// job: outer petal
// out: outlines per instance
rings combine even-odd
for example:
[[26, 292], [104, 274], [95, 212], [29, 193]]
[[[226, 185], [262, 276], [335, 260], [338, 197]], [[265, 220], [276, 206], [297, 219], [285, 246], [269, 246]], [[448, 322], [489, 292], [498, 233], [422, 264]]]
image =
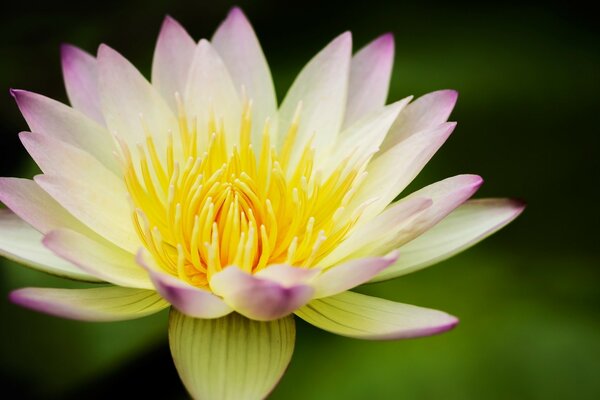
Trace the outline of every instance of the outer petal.
[[446, 259], [470, 247], [503, 227], [516, 218], [524, 209], [524, 203], [509, 199], [483, 199], [468, 201], [453, 212], [432, 228], [422, 235], [400, 248], [401, 256], [395, 264], [375, 277], [371, 282], [376, 282], [390, 279], [407, 274], [426, 267]]
[[94, 235], [91, 231], [70, 214], [32, 180], [19, 178], [0, 178], [0, 201], [13, 211], [16, 214], [40, 232], [45, 233], [53, 229], [66, 227], [80, 232], [84, 232], [89, 235]]
[[284, 317], [304, 305], [312, 298], [314, 291], [312, 287], [306, 283], [283, 284], [274, 280], [256, 276], [247, 273], [234, 266], [230, 266], [215, 274], [210, 281], [210, 286], [215, 293], [223, 298], [226, 303], [239, 313], [249, 318], [262, 321], [273, 320]]
[[265, 121], [269, 117], [272, 121], [277, 115], [277, 105], [275, 91], [270, 71], [259, 42], [247, 18], [238, 7], [233, 7], [226, 19], [218, 28], [211, 41], [214, 47], [223, 60], [232, 78], [234, 84], [240, 95], [243, 87], [247, 97], [252, 100], [253, 137], [255, 142], [259, 144]]
[[60, 257], [71, 262], [92, 275], [119, 286], [144, 289], [154, 289], [146, 271], [136, 263], [134, 255], [104, 241], [90, 239], [84, 235], [67, 229], [52, 230], [43, 239], [43, 244]]
[[132, 148], [138, 143], [143, 142], [149, 133], [154, 139], [158, 148], [165, 148], [169, 131], [177, 132], [178, 127], [177, 120], [165, 101], [152, 85], [148, 82], [134, 66], [116, 51], [105, 45], [100, 45], [98, 52], [99, 89], [103, 113], [110, 132], [119, 136]]
[[193, 116], [197, 119], [198, 132], [206, 132], [200, 137], [208, 137], [207, 130], [211, 117], [215, 117], [218, 121], [222, 120], [227, 137], [229, 145], [239, 142], [239, 129], [242, 110], [240, 98], [226, 66], [220, 56], [208, 41], [203, 39], [196, 47], [186, 87], [184, 102], [188, 115]]
[[192, 61], [196, 45], [196, 43], [183, 27], [175, 20], [169, 16], [164, 19], [157, 42], [152, 63], [152, 83], [170, 106], [172, 110], [177, 111], [177, 107], [175, 93], [177, 92], [183, 95], [189, 71]]
[[351, 289], [368, 281], [373, 277], [394, 263], [398, 258], [398, 252], [395, 251], [384, 257], [375, 257], [355, 259], [333, 267], [328, 269], [315, 279], [311, 284], [315, 290], [314, 298], [319, 298], [332, 296]]
[[34, 134], [27, 133], [21, 135], [21, 139], [36, 162], [47, 175], [35, 176], [35, 181], [40, 186], [68, 211], [91, 229], [115, 244], [133, 253], [138, 250], [139, 242], [131, 223], [131, 211], [127, 200], [128, 196], [123, 181], [108, 170], [88, 154], [81, 150], [52, 138]]
[[11, 92], [15, 98], [18, 105], [31, 130], [37, 133], [52, 137], [79, 148], [92, 155], [108, 168], [116, 173], [120, 170], [113, 153], [114, 146], [108, 131], [103, 127], [76, 110], [56, 101], [41, 95], [21, 90], [12, 90]]
[[169, 306], [156, 292], [149, 290], [125, 288], [112, 286], [88, 289], [64, 289], [42, 288], [26, 288], [13, 291], [10, 295], [11, 300], [17, 304], [41, 312], [64, 318], [87, 321], [118, 321], [139, 318], [155, 313]]
[[386, 151], [415, 133], [432, 129], [447, 121], [447, 120], [457, 101], [458, 93], [453, 90], [441, 90], [424, 95], [419, 98], [408, 106], [400, 116], [390, 131], [382, 146], [382, 151]]
[[382, 340], [391, 340], [432, 335], [446, 331], [454, 327], [458, 322], [457, 318], [440, 311], [399, 303], [351, 292], [345, 292], [335, 296], [322, 299], [314, 300], [306, 306], [297, 311], [296, 315], [315, 326], [333, 333], [359, 339]]
[[406, 201], [396, 203], [382, 214], [362, 225], [360, 225], [341, 243], [318, 264], [323, 267], [328, 267], [341, 261], [347, 259], [350, 255], [357, 254], [383, 255], [381, 252], [374, 252], [374, 250], [390, 241], [395, 239], [400, 232], [407, 231], [411, 229], [414, 224], [415, 219], [433, 204], [431, 199], [424, 197], [416, 197], [416, 196]]
[[423, 131], [396, 145], [370, 162], [367, 168], [368, 176], [358, 190], [354, 198], [348, 206], [349, 211], [374, 198], [367, 210], [363, 214], [366, 220], [380, 213], [416, 176], [446, 140], [455, 128], [456, 123], [447, 123], [429, 131]]
[[190, 317], [206, 319], [219, 318], [225, 316], [233, 311], [223, 300], [209, 291], [204, 289], [198, 288], [186, 283], [179, 279], [162, 271], [153, 261], [150, 255], [147, 254], [145, 250], [140, 250], [137, 255], [137, 262], [148, 272], [153, 283], [157, 291], [178, 310]]
[[347, 105], [344, 126], [349, 126], [363, 116], [383, 106], [387, 98], [394, 56], [394, 39], [392, 34], [388, 33], [374, 40], [355, 54], [351, 63]]
[[292, 316], [272, 321], [262, 322], [251, 320], [234, 313], [216, 320], [194, 319], [172, 309], [169, 322], [169, 338], [171, 351], [176, 367], [185, 386], [193, 398], [202, 399], [241, 400], [256, 400], [265, 398], [281, 378], [292, 356], [295, 339], [295, 324]]
[[100, 282], [101, 280], [79, 269], [68, 262], [56, 256], [50, 251], [42, 245], [42, 234], [37, 231], [25, 222], [15, 215], [7, 210], [0, 210], [0, 255], [29, 266], [35, 269], [55, 275], [73, 279], [94, 282]]
[[[357, 228], [325, 261], [334, 262], [343, 257], [360, 257], [368, 255], [382, 255], [412, 240], [433, 226], [457, 207], [471, 197], [483, 182], [480, 176], [474, 175], [459, 175], [432, 184], [393, 204], [376, 217]], [[423, 205], [424, 199], [429, 199], [429, 203]], [[404, 210], [415, 210], [410, 214]], [[418, 208], [419, 203], [424, 206]]]
[[69, 100], [72, 106], [100, 124], [104, 124], [104, 118], [102, 114], [98, 89], [98, 77], [96, 59], [88, 53], [72, 45], [65, 44], [61, 46], [61, 56], [63, 75], [65, 82], [66, 89]]
[[342, 124], [346, 104], [352, 42], [350, 33], [346, 32], [335, 39], [324, 49], [315, 56], [302, 70], [290, 88], [281, 106], [279, 113], [279, 127], [280, 137], [279, 144], [282, 145], [282, 139], [292, 124], [297, 108], [301, 103], [300, 122], [292, 154], [292, 165], [298, 159], [305, 145], [314, 134], [314, 143], [318, 157], [328, 153], [334, 145]]

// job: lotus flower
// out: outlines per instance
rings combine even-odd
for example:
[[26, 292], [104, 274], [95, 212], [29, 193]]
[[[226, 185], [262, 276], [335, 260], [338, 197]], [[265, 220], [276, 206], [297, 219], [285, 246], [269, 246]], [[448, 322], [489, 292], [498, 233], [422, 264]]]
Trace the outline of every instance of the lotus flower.
[[458, 319], [443, 312], [385, 300], [349, 291], [361, 284], [398, 277], [450, 257], [504, 226], [520, 213], [524, 205], [509, 199], [468, 200], [483, 182], [478, 175], [458, 175], [433, 184], [393, 202], [452, 133], [456, 123], [447, 121], [458, 94], [447, 89], [385, 105], [394, 52], [393, 36], [384, 34], [352, 56], [351, 34], [343, 32], [307, 63], [278, 107], [269, 68], [252, 28], [240, 9], [233, 9], [211, 39], [195, 42], [175, 20], [167, 16], [161, 29], [153, 59], [151, 84], [118, 52], [101, 44], [96, 57], [67, 44], [62, 49], [63, 72], [71, 107], [38, 94], [20, 90], [11, 91], [32, 132], [20, 133], [21, 142], [44, 173], [32, 179], [1, 178], [0, 199], [10, 210], [0, 212], [0, 252], [7, 257], [52, 274], [79, 280], [109, 284], [83, 289], [23, 288], [10, 294], [13, 302], [55, 316], [90, 321], [109, 321], [139, 318], [170, 307], [169, 338], [173, 359], [183, 383], [193, 397], [205, 399], [253, 399], [266, 397], [281, 377], [292, 356], [295, 337], [294, 315], [323, 330], [354, 338], [382, 340], [418, 337], [454, 328]]

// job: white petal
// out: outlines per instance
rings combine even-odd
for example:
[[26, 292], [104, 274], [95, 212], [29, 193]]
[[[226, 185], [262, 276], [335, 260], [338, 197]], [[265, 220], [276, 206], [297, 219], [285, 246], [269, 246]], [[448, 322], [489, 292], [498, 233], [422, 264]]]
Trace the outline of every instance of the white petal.
[[328, 267], [348, 258], [352, 255], [358, 257], [361, 255], [383, 255], [377, 250], [387, 245], [390, 241], [394, 241], [400, 233], [411, 229], [416, 218], [432, 205], [432, 200], [424, 197], [414, 197], [404, 202], [400, 202], [395, 204], [383, 213], [371, 220], [355, 228], [350, 235], [319, 263], [319, 266]]
[[335, 144], [337, 136], [341, 128], [347, 99], [347, 93], [350, 65], [352, 40], [350, 33], [346, 32], [335, 39], [312, 59], [302, 70], [290, 88], [280, 108], [278, 121], [280, 134], [279, 145], [283, 144], [283, 139], [291, 125], [298, 106], [301, 102], [300, 122], [291, 159], [292, 165], [296, 162], [308, 141], [314, 134], [314, 140], [313, 144], [317, 151], [316, 156], [321, 157], [327, 154]]
[[[99, 171], [88, 171], [77, 178], [68, 178], [52, 175], [39, 175], [34, 178], [35, 182], [76, 218], [98, 234], [118, 246], [132, 253], [136, 251], [141, 244], [133, 228], [131, 213], [127, 200], [125, 189], [116, 185], [111, 184]], [[97, 182], [104, 182], [98, 185]]]
[[371, 281], [375, 282], [395, 278], [421, 269], [444, 260], [470, 247], [502, 228], [518, 216], [524, 210], [524, 205], [517, 201], [509, 199], [480, 199], [469, 201], [459, 207], [427, 232], [400, 248], [401, 255], [396, 263], [381, 273]]
[[272, 321], [264, 322], [254, 321], [234, 313], [219, 319], [194, 319], [172, 309], [169, 321], [169, 339], [171, 352], [178, 372], [186, 388], [193, 398], [202, 399], [237, 400], [257, 400], [265, 398], [281, 378], [292, 357], [295, 339], [295, 324], [292, 316]]
[[202, 137], [208, 137], [208, 126], [212, 114], [216, 119], [217, 124], [222, 120], [227, 137], [227, 143], [230, 145], [238, 142], [240, 122], [242, 110], [241, 101], [227, 68], [219, 55], [209, 42], [203, 39], [196, 47], [186, 87], [184, 101], [188, 116], [197, 118], [197, 127]]
[[76, 265], [84, 271], [105, 281], [121, 286], [144, 289], [154, 289], [146, 271], [135, 262], [135, 256], [105, 241], [91, 239], [79, 233], [66, 229], [60, 229], [49, 232], [43, 239], [43, 244], [60, 257]]
[[94, 282], [99, 282], [101, 280], [83, 271], [66, 261], [56, 256], [42, 244], [42, 234], [28, 224], [17, 216], [7, 210], [0, 210], [0, 255], [29, 266], [35, 269], [55, 275], [73, 279]]
[[91, 154], [108, 168], [116, 173], [120, 170], [113, 153], [114, 145], [109, 133], [105, 128], [76, 110], [56, 101], [41, 95], [21, 90], [11, 90], [13, 95], [31, 131], [58, 139], [81, 149]]
[[457, 101], [458, 93], [453, 90], [442, 90], [430, 93], [419, 98], [407, 106], [401, 114], [388, 135], [382, 146], [382, 151], [387, 150], [416, 133], [425, 130], [430, 130], [447, 121]]
[[192, 61], [196, 45], [194, 41], [183, 27], [175, 20], [169, 16], [164, 19], [157, 42], [152, 63], [152, 83], [170, 106], [173, 111], [177, 111], [177, 107], [175, 95], [176, 92], [183, 94], [189, 71]]
[[247, 18], [239, 8], [233, 7], [226, 19], [219, 27], [210, 41], [223, 60], [240, 95], [243, 87], [248, 98], [252, 100], [253, 142], [259, 144], [265, 121], [268, 117], [272, 121], [277, 115], [277, 104], [274, 86], [269, 68], [259, 42]]
[[62, 228], [68, 228], [92, 236], [93, 232], [70, 214], [32, 180], [19, 178], [0, 178], [0, 201], [3, 203], [21, 218], [43, 234], [53, 229]]
[[343, 160], [352, 154], [352, 158], [349, 161], [349, 165], [357, 165], [361, 166], [368, 161], [370, 157], [378, 151], [381, 144], [388, 132], [391, 126], [401, 111], [412, 98], [409, 97], [384, 107], [379, 108], [365, 116], [348, 128], [341, 132], [334, 150], [328, 159], [324, 161], [329, 164], [325, 172], [329, 172], [338, 167]]
[[110, 133], [120, 136], [132, 149], [138, 143], [143, 142], [149, 134], [156, 142], [156, 148], [166, 148], [168, 134], [171, 130], [176, 136], [178, 129], [177, 120], [165, 101], [152, 85], [148, 82], [134, 66], [116, 51], [105, 45], [100, 45], [98, 52], [98, 58], [99, 88], [103, 113]]
[[118, 321], [138, 318], [153, 314], [169, 306], [156, 292], [149, 290], [115, 287], [105, 287], [85, 289], [26, 288], [13, 291], [10, 295], [11, 301], [22, 306], [41, 312], [64, 318], [87, 321]]
[[92, 55], [72, 45], [64, 44], [61, 48], [61, 57], [63, 74], [66, 89], [69, 100], [72, 106], [100, 124], [104, 125], [104, 118], [102, 114], [98, 89], [98, 78], [96, 60]]
[[297, 316], [317, 327], [339, 335], [360, 339], [379, 340], [389, 340], [427, 336], [443, 332], [453, 328], [459, 320], [452, 316], [440, 311], [404, 304], [351, 292], [345, 292], [332, 297], [315, 300], [296, 312]]
[[348, 127], [365, 115], [383, 106], [387, 97], [394, 56], [394, 40], [392, 34], [385, 34], [370, 43], [355, 54], [351, 63], [347, 105], [344, 126]]
[[423, 131], [408, 138], [382, 154], [370, 162], [367, 168], [368, 175], [357, 191], [347, 209], [351, 210], [359, 207], [364, 203], [373, 199], [367, 209], [363, 214], [365, 221], [378, 214], [413, 180], [441, 146], [452, 132], [456, 123], [447, 123], [428, 131]]

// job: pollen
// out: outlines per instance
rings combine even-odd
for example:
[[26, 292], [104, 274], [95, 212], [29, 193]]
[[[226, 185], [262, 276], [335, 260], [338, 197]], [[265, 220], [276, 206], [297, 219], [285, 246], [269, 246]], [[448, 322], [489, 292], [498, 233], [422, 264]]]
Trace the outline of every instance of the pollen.
[[310, 139], [303, 144], [294, 161], [293, 152], [298, 149], [297, 135], [302, 113], [300, 105], [279, 147], [275, 145], [269, 121], [263, 123], [260, 143], [252, 143], [252, 102], [245, 100], [238, 134], [228, 136], [223, 122], [213, 115], [206, 126], [198, 126], [196, 119], [187, 117], [181, 100], [178, 95], [178, 125], [177, 134], [168, 132], [165, 146], [159, 146], [151, 129], [145, 126], [146, 140], [133, 149], [118, 139], [126, 186], [130, 195], [133, 223], [139, 238], [161, 268], [176, 277], [195, 286], [209, 288], [210, 276], [232, 264], [252, 274], [270, 265], [283, 263], [301, 268], [313, 268], [345, 238], [358, 219], [357, 213], [350, 213], [344, 210], [361, 179], [361, 169], [347, 158], [327, 171], [315, 164], [315, 150]]

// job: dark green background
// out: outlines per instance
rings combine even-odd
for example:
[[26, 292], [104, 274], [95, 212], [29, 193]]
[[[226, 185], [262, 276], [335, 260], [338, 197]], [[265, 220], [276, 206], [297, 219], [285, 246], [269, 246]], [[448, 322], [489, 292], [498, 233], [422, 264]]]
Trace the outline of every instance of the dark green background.
[[[239, 2], [253, 22], [270, 64], [281, 97], [302, 65], [340, 31], [353, 30], [355, 48], [388, 31], [395, 33], [397, 50], [390, 100], [446, 88], [460, 90], [458, 106], [450, 119], [460, 121], [457, 130], [416, 181], [419, 186], [458, 173], [479, 173], [487, 182], [476, 196], [512, 196], [527, 200], [528, 210], [510, 227], [465, 253], [428, 270], [363, 289], [370, 293], [405, 302], [442, 309], [462, 318], [456, 330], [437, 337], [383, 343], [352, 340], [325, 333], [299, 322], [297, 346], [292, 364], [272, 399], [593, 399], [600, 398], [600, 275], [598, 221], [598, 137], [600, 48], [596, 14], [576, 4], [516, 5], [492, 6], [451, 2], [294, 2], [265, 1]], [[166, 348], [166, 313], [136, 321], [108, 324], [91, 324], [55, 319], [18, 308], [5, 300], [9, 290], [26, 285], [62, 286], [69, 283], [2, 261], [0, 272], [0, 389], [17, 388], [21, 398], [101, 398], [142, 397], [185, 398]], [[68, 6], [65, 2], [14, 4], [0, 16], [0, 104], [1, 176], [30, 176], [36, 172], [15, 134], [27, 128], [7, 91], [11, 87], [28, 89], [65, 101], [60, 72], [58, 44], [69, 41], [91, 52], [103, 41], [120, 51], [148, 74], [154, 43], [163, 16], [168, 13], [181, 21], [195, 38], [210, 36], [233, 3], [192, 1], [106, 1], [96, 9]]]

